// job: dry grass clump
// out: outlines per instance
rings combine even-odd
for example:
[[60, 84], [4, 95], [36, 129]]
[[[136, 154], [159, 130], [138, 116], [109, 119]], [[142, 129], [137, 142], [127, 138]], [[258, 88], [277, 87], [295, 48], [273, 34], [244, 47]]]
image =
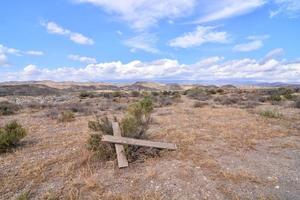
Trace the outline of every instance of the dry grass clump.
[[24, 192], [20, 194], [16, 199], [17, 200], [29, 200], [30, 198], [30, 192]]
[[75, 120], [75, 114], [71, 111], [68, 110], [66, 111], [61, 112], [60, 116], [58, 117], [58, 121], [61, 122], [70, 122]]
[[115, 152], [113, 144], [105, 143], [101, 142], [102, 137], [104, 134], [109, 135], [113, 135], [113, 131], [111, 123], [107, 117], [103, 117], [103, 118], [96, 117], [95, 121], [89, 121], [88, 124], [89, 128], [95, 132], [91, 134], [87, 142], [87, 149], [93, 152], [94, 156], [99, 159], [104, 161], [111, 160], [115, 158]]
[[265, 111], [261, 111], [259, 114], [264, 117], [271, 118], [281, 118], [282, 116], [282, 114], [275, 110], [263, 110]]
[[23, 139], [26, 135], [26, 131], [17, 121], [14, 121], [7, 123], [5, 126], [0, 128], [0, 153], [3, 152], [5, 152], [11, 148], [16, 146], [22, 138]]
[[220, 97], [216, 97], [214, 100], [214, 101], [219, 103], [223, 105], [229, 105], [236, 104], [241, 100], [237, 97], [233, 96], [218, 96]]
[[298, 98], [295, 102], [295, 108], [296, 108], [300, 109], [300, 98]]
[[262, 183], [262, 182], [259, 178], [252, 174], [244, 170], [230, 171], [222, 171], [224, 170], [220, 171], [220, 177], [222, 177], [224, 179], [229, 180], [235, 183], [250, 182], [258, 183]]
[[9, 115], [16, 114], [14, 113], [20, 109], [20, 107], [18, 105], [11, 103], [7, 101], [2, 101], [4, 102], [0, 102], [0, 116], [3, 115]]
[[208, 103], [206, 102], [196, 101], [195, 103], [194, 101], [193, 107], [196, 108], [201, 108], [208, 105]]

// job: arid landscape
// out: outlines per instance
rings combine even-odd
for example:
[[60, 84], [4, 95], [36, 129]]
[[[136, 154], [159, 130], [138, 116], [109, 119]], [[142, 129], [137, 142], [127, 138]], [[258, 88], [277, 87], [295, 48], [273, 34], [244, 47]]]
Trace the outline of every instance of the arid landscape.
[[[123, 200], [139, 199], [146, 200], [169, 199], [258, 199], [262, 200], [289, 199], [300, 199], [300, 86], [272, 87], [236, 87], [232, 85], [217, 86], [166, 84], [139, 82], [132, 84], [120, 84], [57, 82], [43, 82], [10, 82], [0, 84], [0, 128], [15, 119], [26, 131], [26, 136], [17, 143], [2, 151], [0, 155], [0, 198], [4, 200], [9, 199], [45, 199], [49, 200], [64, 199], [94, 199]], [[91, 121], [102, 117], [114, 118], [121, 123], [130, 105], [143, 99], [148, 98], [154, 105], [145, 135], [148, 140], [175, 143], [179, 149], [173, 151], [144, 148], [132, 151], [136, 156], [129, 160], [129, 168], [119, 169], [114, 155], [104, 159], [99, 158], [88, 146], [91, 136], [95, 131], [91, 129]]]

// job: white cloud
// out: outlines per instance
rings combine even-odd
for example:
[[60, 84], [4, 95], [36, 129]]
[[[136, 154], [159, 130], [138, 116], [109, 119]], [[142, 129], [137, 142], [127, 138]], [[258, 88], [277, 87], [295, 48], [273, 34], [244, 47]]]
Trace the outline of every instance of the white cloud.
[[67, 57], [71, 60], [77, 61], [88, 64], [93, 64], [97, 63], [96, 59], [91, 57], [76, 55], [72, 54]]
[[229, 40], [229, 34], [226, 32], [222, 31], [218, 31], [214, 30], [216, 29], [215, 27], [205, 26], [197, 26], [196, 30], [192, 32], [185, 33], [185, 34], [174, 39], [169, 42], [169, 45], [173, 47], [187, 48], [191, 47], [200, 46], [205, 43], [227, 43]]
[[255, 41], [251, 41], [247, 43], [235, 45], [233, 49], [235, 51], [241, 52], [245, 52], [254, 51], [259, 49], [263, 46], [263, 42], [260, 40], [253, 40]]
[[151, 34], [146, 34], [146, 33], [130, 38], [125, 41], [124, 42], [125, 45], [129, 47], [131, 52], [134, 52], [138, 50], [142, 50], [151, 53], [158, 53], [160, 52], [155, 46], [158, 40], [156, 36]]
[[[300, 78], [300, 61], [294, 62], [287, 62], [276, 60], [275, 58], [271, 58], [263, 62], [253, 59], [247, 58], [235, 60], [225, 60], [221, 57], [210, 57], [193, 64], [183, 64], [176, 60], [166, 59], [157, 60], [150, 62], [144, 62], [137, 60], [127, 63], [123, 63], [119, 61], [94, 64], [90, 64], [85, 67], [79, 68], [68, 67], [52, 68], [39, 68], [34, 65], [28, 65], [22, 71], [18, 72], [0, 75], [0, 81], [17, 80], [45, 80], [68, 81], [87, 81], [130, 80], [138, 80], [142, 79], [155, 80], [161, 79], [178, 80], [201, 80], [205, 81], [232, 80], [245, 80], [266, 81], [299, 82]], [[268, 53], [265, 57], [269, 55]]]
[[266, 0], [224, 0], [220, 1], [218, 0], [215, 0], [204, 3], [203, 4], [204, 9], [207, 13], [205, 15], [194, 21], [194, 23], [203, 23], [208, 22], [225, 19], [241, 15], [246, 14], [262, 6], [266, 3]]
[[74, 0], [75, 2], [82, 3], [89, 3], [102, 8], [109, 13], [115, 15], [122, 20], [126, 22], [133, 28], [137, 30], [144, 30], [150, 27], [154, 26], [161, 20], [176, 19], [174, 18], [183, 17], [189, 15], [193, 10], [196, 5], [197, 1], [195, 0], [133, 0], [125, 0], [121, 1], [117, 0]]
[[264, 59], [267, 60], [275, 59], [276, 58], [280, 57], [284, 54], [284, 50], [281, 48], [278, 48], [274, 49], [267, 53], [267, 54]]
[[31, 51], [24, 52], [28, 55], [37, 56], [43, 56], [44, 54], [44, 52], [40, 51], [35, 51], [29, 50]]
[[298, 17], [300, 13], [300, 1], [298, 0], [274, 0], [274, 2], [277, 6], [278, 8], [276, 10], [272, 10], [270, 13], [270, 17], [272, 18], [280, 14], [284, 14], [292, 18]]
[[30, 55], [31, 56], [39, 56], [44, 55], [44, 53], [40, 51], [31, 51], [33, 50], [27, 51], [22, 51], [14, 48], [10, 48], [5, 46], [1, 44], [0, 45], [0, 66], [9, 66], [8, 58], [7, 54], [18, 56]]
[[2, 66], [6, 66], [8, 64], [7, 57], [4, 53], [0, 51], [0, 68]]
[[62, 35], [67, 37], [72, 41], [78, 44], [85, 45], [93, 45], [94, 43], [93, 39], [90, 38], [83, 35], [84, 34], [73, 32], [71, 31], [62, 27], [54, 22], [42, 22], [41, 25], [47, 28], [48, 33], [53, 34]]
[[247, 39], [250, 40], [249, 42], [235, 45], [233, 49], [234, 51], [241, 52], [248, 52], [257, 50], [263, 47], [263, 41], [269, 38], [269, 35], [255, 35], [253, 36], [248, 36]]

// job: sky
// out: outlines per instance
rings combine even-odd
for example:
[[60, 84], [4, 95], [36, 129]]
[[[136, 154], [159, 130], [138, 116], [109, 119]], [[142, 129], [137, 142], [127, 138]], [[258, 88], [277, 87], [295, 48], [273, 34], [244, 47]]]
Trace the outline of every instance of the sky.
[[24, 1], [14, 0], [1, 0], [0, 5], [0, 82], [9, 81], [43, 80], [64, 81], [113, 81], [117, 82], [145, 80], [154, 81], [198, 81], [210, 83], [226, 82], [230, 83], [245, 82], [286, 82], [295, 83], [300, 81], [300, 0], [294, 0], [145, 0], [43, 0], [28, 0]]

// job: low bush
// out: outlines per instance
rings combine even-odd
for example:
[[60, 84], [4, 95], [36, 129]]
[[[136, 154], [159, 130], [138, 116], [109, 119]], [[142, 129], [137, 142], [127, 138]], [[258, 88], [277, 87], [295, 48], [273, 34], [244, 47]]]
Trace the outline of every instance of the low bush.
[[18, 145], [19, 141], [25, 137], [26, 135], [26, 131], [17, 121], [14, 121], [7, 123], [5, 126], [0, 128], [0, 152], [4, 152], [17, 145]]
[[236, 104], [241, 100], [237, 97], [231, 96], [220, 96], [218, 97], [217, 97], [213, 100], [216, 102], [218, 102], [223, 105], [229, 105]]
[[198, 102], [194, 102], [193, 107], [196, 108], [201, 108], [209, 104], [207, 102], [203, 102], [197, 101]]
[[95, 97], [95, 93], [94, 92], [82, 91], [81, 93], [80, 91], [79, 97], [82, 98], [91, 98]]
[[271, 94], [273, 95], [269, 96], [268, 100], [270, 101], [277, 102], [281, 101], [282, 100], [280, 95], [278, 94]]
[[295, 108], [296, 108], [300, 109], [300, 99], [299, 99], [295, 101]]
[[120, 91], [115, 91], [112, 93], [112, 97], [115, 97], [113, 98], [118, 97], [122, 97], [122, 92]]
[[97, 115], [96, 118], [94, 121], [89, 121], [88, 123], [88, 127], [92, 130], [96, 132], [98, 132], [102, 134], [111, 135], [113, 135], [113, 132], [112, 125], [108, 118], [107, 117], [99, 118]]
[[70, 122], [75, 120], [75, 114], [71, 111], [68, 110], [66, 111], [61, 112], [60, 116], [58, 117], [58, 121], [61, 122]]
[[282, 114], [277, 111], [273, 110], [264, 110], [266, 111], [261, 111], [259, 114], [264, 117], [271, 118], [281, 118], [282, 116]]
[[16, 114], [14, 113], [20, 109], [20, 106], [17, 105], [9, 102], [7, 101], [3, 101], [1, 102], [0, 103], [0, 116], [3, 115], [9, 115]]
[[131, 96], [134, 97], [139, 97], [140, 96], [140, 92], [138, 91], [131, 91]]
[[210, 99], [211, 97], [211, 93], [208, 92], [208, 91], [198, 87], [194, 88], [193, 88], [185, 91], [184, 94], [185, 94], [189, 97], [193, 99], [196, 99], [201, 101], [205, 101]]
[[99, 159], [105, 161], [114, 159], [116, 155], [115, 154], [114, 144], [104, 143], [101, 141], [102, 137], [102, 135], [113, 135], [113, 131], [111, 123], [107, 117], [102, 117], [104, 118], [95, 117], [97, 118], [93, 121], [89, 121], [88, 123], [88, 127], [95, 132], [91, 134], [87, 142], [87, 149], [93, 152], [94, 156]]

